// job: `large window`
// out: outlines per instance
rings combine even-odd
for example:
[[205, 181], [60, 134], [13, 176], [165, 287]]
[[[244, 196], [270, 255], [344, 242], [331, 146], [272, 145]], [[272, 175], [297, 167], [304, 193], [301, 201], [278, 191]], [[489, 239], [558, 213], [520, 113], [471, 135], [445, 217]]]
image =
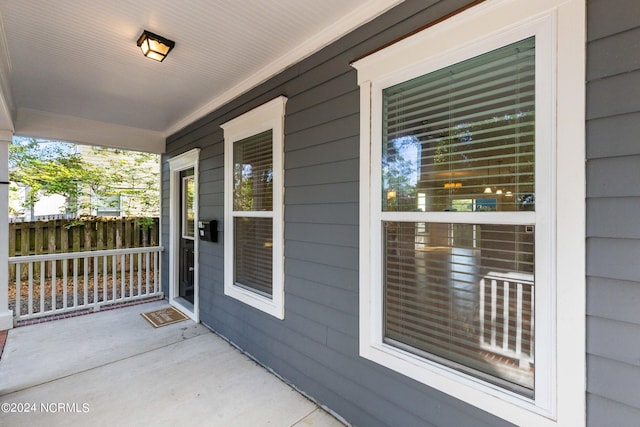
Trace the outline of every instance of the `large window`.
[[[535, 210], [535, 38], [529, 38], [383, 90], [382, 139], [382, 227], [385, 342], [434, 359], [527, 396], [534, 396], [533, 330], [534, 318], [532, 297], [535, 291], [535, 220], [528, 213]], [[425, 226], [404, 217], [402, 212], [444, 212], [441, 222], [424, 214]], [[464, 219], [475, 223], [458, 222], [458, 210], [464, 211], [470, 199], [475, 201], [472, 212]], [[502, 222], [508, 217], [495, 217], [494, 212], [509, 212], [510, 225]]]
[[[566, 95], [579, 87], [568, 79], [581, 79], [581, 63], [557, 65], [559, 48], [585, 40], [567, 35], [573, 20], [584, 10], [579, 1], [542, 6], [523, 1], [488, 1], [443, 23], [356, 62], [361, 90], [361, 198], [360, 355], [519, 424], [569, 422], [559, 414], [557, 402], [570, 402], [585, 384], [572, 385], [564, 371], [569, 359], [581, 365], [584, 355], [578, 348], [557, 352], [559, 335], [574, 340], [560, 322], [560, 298], [570, 287], [578, 301], [584, 297], [584, 259], [573, 260], [569, 247], [584, 251], [584, 230], [559, 228], [573, 215], [584, 215], [581, 161], [566, 154], [569, 145], [583, 152], [582, 123], [569, 109], [584, 109], [582, 96], [572, 101]], [[578, 285], [559, 281], [569, 268], [560, 261], [571, 260]], [[574, 183], [556, 165], [576, 171]], [[584, 320], [583, 310], [563, 306], [571, 312]], [[575, 134], [556, 128], [557, 123]], [[570, 211], [560, 214], [560, 204]]]
[[283, 170], [282, 163], [284, 112], [286, 98], [280, 97], [222, 125], [225, 136], [225, 294], [279, 318], [284, 318], [283, 261], [282, 207], [283, 189]]
[[272, 293], [273, 259], [273, 220], [273, 132], [270, 130], [234, 143], [233, 152], [233, 178], [234, 256], [234, 283], [239, 286], [245, 286], [270, 298]]

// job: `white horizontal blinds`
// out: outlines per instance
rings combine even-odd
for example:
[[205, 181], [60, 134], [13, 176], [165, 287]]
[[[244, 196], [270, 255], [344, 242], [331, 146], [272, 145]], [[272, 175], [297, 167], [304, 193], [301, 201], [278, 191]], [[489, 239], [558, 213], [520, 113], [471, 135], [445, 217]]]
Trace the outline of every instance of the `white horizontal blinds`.
[[250, 288], [268, 297], [272, 297], [273, 269], [273, 131], [269, 130], [234, 143], [233, 156], [233, 170], [234, 262], [234, 282], [238, 285]]
[[[500, 210], [513, 211], [534, 210], [534, 168], [535, 74], [534, 37], [388, 88], [383, 91], [383, 158], [382, 171], [383, 211], [434, 211], [453, 210], [452, 201], [458, 199], [496, 198]], [[418, 206], [420, 196], [425, 202]]]
[[234, 143], [234, 211], [271, 211], [273, 204], [273, 189], [272, 130], [267, 131]]
[[272, 293], [272, 243], [273, 230], [271, 218], [258, 218], [236, 217], [234, 221], [235, 254], [235, 283], [245, 286], [270, 296]]
[[383, 222], [385, 248], [383, 253], [385, 312], [385, 341], [392, 344], [528, 396], [533, 395], [533, 305], [534, 233], [524, 225], [492, 225], [398, 222]]
[[382, 210], [388, 212], [384, 219], [394, 219], [393, 212], [408, 211], [425, 212], [425, 222], [383, 221], [384, 341], [390, 344], [530, 397], [534, 387], [533, 327], [534, 321], [534, 225], [490, 224], [490, 217], [483, 216], [483, 224], [470, 224], [429, 222], [428, 212], [461, 212], [530, 211], [535, 209], [534, 183], [535, 78], [534, 38], [530, 38], [383, 90]]

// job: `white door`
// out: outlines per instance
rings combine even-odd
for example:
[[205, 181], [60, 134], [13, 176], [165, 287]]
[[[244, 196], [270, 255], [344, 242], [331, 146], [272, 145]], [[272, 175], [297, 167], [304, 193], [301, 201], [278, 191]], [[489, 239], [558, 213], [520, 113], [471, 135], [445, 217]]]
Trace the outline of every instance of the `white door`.
[[198, 219], [198, 165], [199, 149], [194, 149], [169, 160], [170, 172], [170, 227], [169, 268], [169, 303], [195, 321], [199, 322], [198, 279], [198, 254], [199, 244], [196, 226]]

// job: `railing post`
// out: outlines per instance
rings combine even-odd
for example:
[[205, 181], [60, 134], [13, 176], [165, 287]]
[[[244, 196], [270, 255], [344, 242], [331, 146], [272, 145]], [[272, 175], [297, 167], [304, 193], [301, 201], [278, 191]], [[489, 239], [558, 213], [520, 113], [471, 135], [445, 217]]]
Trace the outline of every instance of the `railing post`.
[[9, 249], [8, 234], [8, 226], [9, 222], [8, 213], [9, 189], [8, 160], [8, 151], [12, 138], [12, 132], [8, 131], [0, 131], [0, 330], [5, 330], [13, 328], [13, 312], [9, 308], [8, 292], [9, 288], [8, 247]]

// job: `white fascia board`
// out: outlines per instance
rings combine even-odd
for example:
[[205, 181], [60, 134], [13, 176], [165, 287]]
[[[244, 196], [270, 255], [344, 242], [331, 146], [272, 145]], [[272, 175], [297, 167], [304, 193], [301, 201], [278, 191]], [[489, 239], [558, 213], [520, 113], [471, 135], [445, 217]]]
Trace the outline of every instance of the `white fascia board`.
[[70, 116], [51, 113], [33, 109], [19, 108], [15, 125], [15, 134], [24, 136], [58, 140], [82, 144], [161, 154], [165, 151], [166, 139], [163, 133], [155, 131], [119, 125]]

